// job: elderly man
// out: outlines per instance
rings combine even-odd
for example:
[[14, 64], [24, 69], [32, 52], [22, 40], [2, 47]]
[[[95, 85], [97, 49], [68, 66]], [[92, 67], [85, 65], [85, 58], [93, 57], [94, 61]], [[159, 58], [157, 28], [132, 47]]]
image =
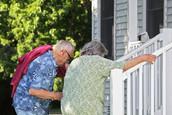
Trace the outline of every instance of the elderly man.
[[[13, 100], [13, 105], [17, 114], [20, 115], [45, 115], [49, 114], [49, 105], [52, 99], [57, 100], [61, 100], [62, 96], [62, 92], [51, 92], [53, 91], [54, 79], [57, 73], [57, 67], [63, 66], [72, 56], [74, 51], [74, 47], [73, 46], [69, 41], [62, 40], [59, 42], [52, 48], [52, 46], [42, 46], [37, 48], [25, 55], [19, 59], [19, 64], [15, 73], [13, 77], [14, 77], [11, 83], [12, 84], [14, 89], [16, 88], [14, 95], [12, 94]], [[16, 82], [18, 78], [21, 79], [17, 81], [19, 82], [16, 86]], [[27, 67], [26, 72], [25, 71], [25, 67], [26, 69]]]

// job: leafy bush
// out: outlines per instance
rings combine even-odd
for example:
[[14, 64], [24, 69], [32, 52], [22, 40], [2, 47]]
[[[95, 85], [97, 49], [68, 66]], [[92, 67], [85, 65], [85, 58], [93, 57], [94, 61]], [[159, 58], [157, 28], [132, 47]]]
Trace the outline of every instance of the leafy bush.
[[60, 40], [65, 39], [71, 41], [76, 48], [75, 54], [75, 58], [79, 56], [79, 49], [87, 42], [91, 40], [91, 2], [88, 0], [26, 0], [28, 1], [22, 0], [2, 0], [0, 3], [0, 61], [0, 69], [1, 79], [5, 79], [13, 76], [15, 69], [17, 65], [17, 59], [28, 52], [39, 46], [47, 44], [52, 45], [56, 44]]
[[[17, 66], [17, 59], [35, 48], [39, 46], [48, 44], [49, 45], [53, 45], [60, 40], [67, 40], [71, 41], [76, 48], [74, 58], [78, 57], [80, 48], [87, 42], [91, 40], [91, 0], [1, 0], [0, 3], [0, 80], [6, 80], [10, 81], [12, 77]], [[61, 78], [57, 78], [55, 81], [56, 85], [54, 89], [56, 91], [62, 91], [63, 82]], [[0, 103], [2, 106], [5, 103]], [[2, 102], [8, 101], [7, 99]], [[7, 90], [10, 91], [12, 90]], [[8, 83], [9, 86], [9, 82]]]

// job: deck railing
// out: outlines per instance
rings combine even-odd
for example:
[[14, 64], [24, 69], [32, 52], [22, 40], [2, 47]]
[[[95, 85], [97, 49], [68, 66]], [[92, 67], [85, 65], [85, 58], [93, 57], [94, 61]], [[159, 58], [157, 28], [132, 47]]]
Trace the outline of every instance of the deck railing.
[[141, 46], [136, 48], [135, 50], [131, 51], [126, 55], [122, 57], [115, 61], [122, 61], [127, 60], [131, 58], [136, 57], [142, 54], [149, 53], [151, 53], [157, 50], [162, 47], [163, 47], [163, 36], [162, 38], [163, 34], [164, 33], [161, 33], [159, 34], [145, 43], [141, 45]]
[[145, 62], [138, 65], [124, 72], [122, 70], [116, 69], [115, 69], [111, 71], [110, 83], [110, 114], [113, 115], [167, 115], [167, 106], [166, 108], [167, 102], [167, 84], [166, 86], [167, 78], [167, 65], [171, 65], [167, 63], [172, 59], [172, 57], [169, 57], [171, 53], [172, 46], [172, 42], [166, 41], [165, 42], [166, 37], [171, 37], [167, 39], [169, 40], [172, 38], [172, 34], [171, 30], [167, 29], [168, 30], [164, 29], [161, 33], [138, 48], [125, 56], [117, 60], [118, 61], [124, 61], [142, 54], [148, 53], [152, 53], [156, 55], [157, 57], [156, 62], [155, 60], [154, 64], [150, 64]]

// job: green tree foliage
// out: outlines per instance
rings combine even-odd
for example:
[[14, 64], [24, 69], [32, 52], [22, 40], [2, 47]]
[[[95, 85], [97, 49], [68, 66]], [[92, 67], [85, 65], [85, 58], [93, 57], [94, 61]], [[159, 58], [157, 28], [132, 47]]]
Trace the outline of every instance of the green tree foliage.
[[[91, 40], [91, 0], [1, 0], [0, 3], [0, 79], [7, 79], [13, 76], [15, 70], [17, 65], [17, 59], [28, 52], [39, 46], [47, 44], [53, 45], [59, 41], [59, 40], [64, 39], [68, 40], [72, 42], [76, 48], [75, 55], [76, 58], [79, 54], [79, 49], [87, 42]], [[55, 80], [58, 81], [60, 80]]]

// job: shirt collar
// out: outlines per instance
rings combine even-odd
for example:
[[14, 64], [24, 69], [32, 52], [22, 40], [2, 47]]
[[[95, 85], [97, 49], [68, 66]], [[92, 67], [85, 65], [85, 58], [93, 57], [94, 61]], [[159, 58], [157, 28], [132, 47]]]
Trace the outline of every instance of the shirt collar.
[[49, 49], [48, 51], [48, 55], [49, 54], [52, 60], [52, 62], [55, 68], [56, 67], [57, 69], [58, 66], [52, 53]]

